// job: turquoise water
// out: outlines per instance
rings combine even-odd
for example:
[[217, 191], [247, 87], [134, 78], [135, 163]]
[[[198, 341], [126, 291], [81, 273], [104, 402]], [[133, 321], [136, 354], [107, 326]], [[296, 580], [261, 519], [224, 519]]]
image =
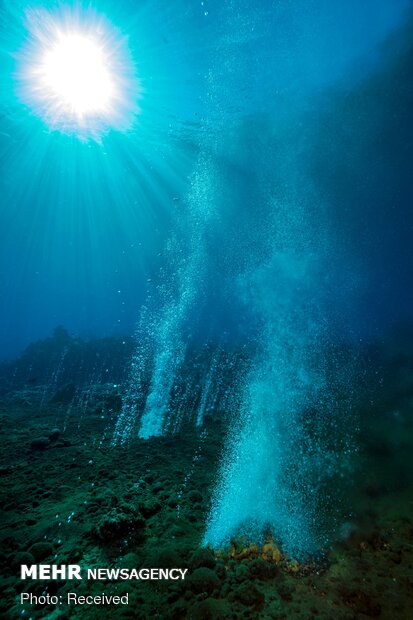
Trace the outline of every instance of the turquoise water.
[[[405, 78], [411, 34], [411, 5], [408, 1], [214, 2], [96, 2], [91, 6], [2, 2], [2, 72], [0, 275], [4, 301], [0, 317], [1, 357], [14, 357], [31, 341], [47, 336], [58, 323], [79, 336], [135, 335], [135, 350], [130, 362], [113, 443], [124, 444], [135, 431], [143, 440], [177, 431], [190, 419], [201, 428], [210, 413], [226, 414], [232, 421], [203, 542], [218, 548], [240, 532], [261, 541], [271, 529], [291, 554], [313, 553], [328, 541], [328, 528], [321, 527], [320, 496], [325, 481], [347, 476], [347, 455], [355, 449], [352, 398], [358, 342], [382, 337], [412, 316], [410, 238], [412, 228], [408, 158], [411, 149], [409, 115], [411, 93]], [[38, 84], [37, 56], [47, 45], [56, 23], [102, 37], [116, 80], [116, 93], [109, 110], [91, 117], [70, 116]], [[342, 348], [351, 352], [343, 362]]]

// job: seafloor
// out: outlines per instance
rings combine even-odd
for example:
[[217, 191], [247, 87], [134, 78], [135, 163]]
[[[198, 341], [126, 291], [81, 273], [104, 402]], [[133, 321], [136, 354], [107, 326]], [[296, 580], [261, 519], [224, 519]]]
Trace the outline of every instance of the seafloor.
[[[224, 435], [221, 419], [213, 415], [200, 433], [188, 424], [178, 435], [146, 441], [132, 438], [124, 448], [111, 446], [118, 405], [117, 397], [97, 388], [86, 403], [70, 404], [63, 387], [54, 398], [44, 399], [44, 386], [33, 383], [3, 385], [1, 405], [1, 564], [2, 568], [0, 614], [1, 618], [166, 618], [217, 619], [221, 618], [304, 619], [353, 619], [376, 618], [406, 620], [413, 618], [413, 495], [411, 482], [413, 441], [411, 411], [413, 399], [411, 358], [397, 356], [388, 367], [379, 402], [375, 401], [374, 424], [360, 425], [359, 470], [353, 479], [352, 517], [342, 525], [340, 537], [319, 563], [310, 562], [299, 565], [286, 561], [275, 547], [236, 549], [220, 558], [200, 545]], [[80, 564], [86, 567], [189, 567], [188, 578], [183, 582], [140, 581], [97, 582], [24, 582], [19, 579], [20, 564]], [[92, 594], [129, 594], [129, 606], [21, 606], [20, 592], [63, 594], [69, 591]]]

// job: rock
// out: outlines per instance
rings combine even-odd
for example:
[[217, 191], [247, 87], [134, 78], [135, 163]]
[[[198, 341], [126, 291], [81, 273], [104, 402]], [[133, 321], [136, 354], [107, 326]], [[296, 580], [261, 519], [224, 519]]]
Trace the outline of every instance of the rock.
[[32, 553], [26, 552], [18, 552], [9, 557], [9, 562], [12, 569], [20, 569], [20, 565], [31, 565], [35, 563], [35, 559]]
[[187, 580], [188, 586], [192, 591], [199, 594], [205, 592], [211, 594], [215, 589], [220, 587], [221, 583], [218, 577], [214, 571], [208, 568], [204, 567], [200, 567], [191, 574]]
[[246, 580], [250, 579], [250, 575], [249, 571], [248, 564], [247, 562], [242, 562], [238, 564], [237, 564], [234, 571], [235, 579], [238, 583], [240, 583]]
[[39, 562], [43, 560], [53, 554], [53, 547], [51, 543], [47, 542], [39, 542], [34, 544], [30, 547], [29, 551], [33, 556], [36, 562]]
[[262, 609], [264, 605], [265, 601], [265, 596], [251, 583], [244, 583], [235, 591], [235, 599], [242, 603], [244, 605], [254, 609], [258, 611]]
[[365, 592], [361, 590], [343, 585], [339, 588], [342, 600], [359, 614], [362, 614], [369, 617], [377, 617], [381, 615], [381, 607], [379, 603], [375, 601]]
[[160, 502], [154, 499], [150, 499], [148, 500], [143, 502], [139, 504], [139, 507], [140, 511], [145, 518], [150, 518], [150, 517], [155, 515], [156, 514], [161, 510], [161, 506]]
[[30, 447], [32, 450], [41, 451], [45, 450], [49, 447], [50, 443], [49, 439], [46, 437], [39, 437], [34, 439], [30, 442]]
[[215, 568], [216, 560], [214, 555], [210, 548], [202, 548], [194, 552], [192, 557], [190, 566], [192, 570], [194, 570], [200, 567], [204, 567], [212, 569]]
[[191, 609], [188, 616], [192, 620], [223, 620], [231, 617], [229, 607], [226, 601], [218, 600], [214, 598], [208, 598], [194, 605]]
[[174, 543], [175, 544], [159, 546], [158, 548], [154, 547], [152, 552], [147, 558], [148, 566], [159, 566], [164, 568], [187, 567], [188, 565], [188, 560], [189, 550], [187, 546]]
[[72, 402], [76, 392], [76, 387], [74, 383], [70, 383], [56, 391], [52, 398], [51, 397], [50, 403], [69, 404]]
[[190, 491], [188, 494], [188, 499], [192, 504], [199, 503], [203, 504], [204, 499], [201, 493], [197, 491]]
[[278, 593], [282, 600], [289, 602], [292, 601], [293, 596], [292, 595], [294, 590], [292, 586], [283, 581], [282, 581], [277, 584], [277, 589]]
[[59, 439], [61, 433], [60, 430], [61, 429], [55, 428], [49, 433], [49, 440], [52, 442], [58, 441], [56, 440]]
[[215, 571], [217, 575], [221, 581], [225, 580], [227, 576], [227, 569], [225, 564], [222, 560], [218, 560], [215, 567]]
[[179, 527], [178, 525], [173, 525], [169, 530], [169, 534], [172, 539], [178, 538], [183, 538], [187, 537], [189, 532], [191, 531], [189, 527], [185, 527], [183, 526]]
[[110, 510], [92, 530], [92, 534], [99, 540], [110, 544], [117, 541], [121, 538], [128, 538], [142, 542], [144, 535], [145, 521], [141, 514], [135, 511], [129, 511], [124, 507]]
[[55, 447], [59, 448], [63, 448], [72, 446], [72, 442], [70, 440], [64, 439], [66, 440], [61, 439], [56, 445]]
[[81, 560], [83, 556], [83, 552], [81, 547], [72, 547], [68, 553], [68, 560], [72, 563], [77, 563]]
[[251, 577], [263, 580], [269, 579], [275, 577], [278, 571], [277, 566], [272, 562], [265, 562], [262, 558], [258, 558], [249, 562], [249, 572]]
[[137, 568], [141, 566], [142, 560], [136, 553], [132, 552], [131, 552], [123, 556], [122, 560], [120, 564], [123, 568], [134, 569], [132, 568]]

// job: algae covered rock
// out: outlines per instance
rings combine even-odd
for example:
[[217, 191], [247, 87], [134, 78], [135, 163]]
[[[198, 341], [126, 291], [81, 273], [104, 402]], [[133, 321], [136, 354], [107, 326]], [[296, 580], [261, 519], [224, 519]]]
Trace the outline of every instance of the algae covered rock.
[[235, 580], [239, 583], [240, 583], [249, 579], [250, 579], [250, 574], [248, 564], [247, 562], [239, 562], [241, 563], [237, 564], [234, 570]]
[[216, 560], [214, 555], [211, 549], [207, 548], [202, 548], [196, 551], [195, 551], [192, 557], [190, 566], [192, 570], [202, 567], [211, 568], [209, 569], [214, 569], [216, 564]]
[[74, 383], [70, 382], [56, 391], [52, 398], [50, 399], [50, 403], [59, 404], [70, 404], [73, 400], [75, 396], [76, 392], [76, 387]]
[[249, 562], [249, 569], [250, 577], [255, 578], [262, 580], [270, 579], [276, 576], [278, 572], [277, 566], [272, 562], [267, 562], [261, 558], [257, 558]]
[[145, 520], [139, 512], [126, 506], [122, 507], [112, 508], [109, 512], [104, 515], [97, 525], [92, 528], [92, 535], [100, 541], [106, 543], [110, 544], [117, 541], [122, 538], [136, 541], [137, 542], [142, 542], [144, 538]]
[[231, 617], [230, 614], [230, 610], [228, 604], [224, 601], [212, 598], [208, 598], [200, 602], [199, 602], [192, 607], [187, 617], [193, 620], [223, 620]]
[[257, 611], [261, 610], [263, 608], [265, 601], [265, 596], [250, 582], [246, 583], [244, 582], [234, 593], [234, 600], [237, 600], [245, 606], [252, 608]]
[[74, 546], [69, 549], [67, 556], [68, 563], [77, 563], [82, 559], [83, 555], [83, 551], [81, 547], [79, 546]]
[[161, 506], [160, 502], [152, 498], [142, 501], [139, 505], [139, 509], [142, 514], [145, 518], [149, 518], [155, 515], [161, 510]]
[[30, 448], [35, 451], [41, 451], [45, 450], [49, 447], [50, 443], [49, 438], [45, 437], [42, 437], [44, 436], [33, 439], [30, 444]]
[[134, 552], [130, 552], [125, 555], [122, 558], [121, 562], [121, 566], [124, 568], [132, 569], [140, 567], [142, 563], [142, 558], [139, 556]]
[[31, 553], [37, 563], [43, 560], [52, 555], [54, 551], [51, 543], [44, 541], [33, 544], [29, 549], [29, 553]]
[[284, 580], [277, 582], [277, 590], [279, 595], [281, 599], [288, 602], [292, 601], [293, 597], [294, 588]]
[[163, 568], [188, 567], [188, 558], [190, 554], [190, 548], [184, 544], [173, 543], [175, 544], [170, 544], [154, 547], [151, 553], [147, 557], [147, 564], [151, 566], [159, 566]]
[[54, 442], [58, 440], [61, 434], [60, 429], [56, 428], [53, 428], [50, 432], [48, 437], [50, 441], [50, 442]]
[[381, 615], [381, 605], [373, 599], [368, 593], [363, 590], [351, 586], [346, 584], [341, 584], [338, 589], [340, 596], [345, 603], [359, 614], [370, 617], [377, 617]]
[[193, 490], [188, 493], [188, 499], [191, 504], [195, 504], [197, 503], [202, 504], [204, 500], [204, 499], [202, 495], [199, 491]]
[[209, 568], [204, 567], [200, 567], [193, 572], [187, 580], [188, 586], [192, 591], [198, 594], [205, 592], [211, 594], [215, 589], [220, 587], [221, 583], [218, 577], [214, 571]]
[[9, 562], [10, 566], [13, 570], [15, 569], [19, 569], [21, 565], [31, 565], [35, 563], [35, 559], [32, 553], [28, 552], [19, 552], [12, 554], [9, 558]]

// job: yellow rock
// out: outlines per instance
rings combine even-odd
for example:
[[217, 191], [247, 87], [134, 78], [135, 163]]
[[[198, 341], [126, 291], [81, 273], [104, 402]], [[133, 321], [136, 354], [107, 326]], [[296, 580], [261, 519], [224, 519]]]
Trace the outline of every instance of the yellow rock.
[[255, 545], [249, 545], [251, 546], [244, 548], [241, 552], [236, 555], [235, 554], [235, 559], [239, 561], [245, 559], [250, 559], [258, 556], [259, 552], [258, 547]]
[[262, 548], [262, 558], [268, 560], [272, 560], [276, 562], [277, 564], [281, 559], [281, 553], [278, 547], [275, 545], [273, 540], [270, 540], [270, 541], [264, 544]]

